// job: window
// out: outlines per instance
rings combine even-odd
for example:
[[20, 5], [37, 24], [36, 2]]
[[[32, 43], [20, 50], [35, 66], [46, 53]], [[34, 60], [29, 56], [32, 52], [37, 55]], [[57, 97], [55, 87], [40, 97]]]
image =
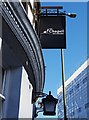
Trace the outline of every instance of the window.
[[59, 98], [59, 103], [63, 102], [62, 101], [62, 97], [60, 100]]
[[3, 84], [4, 80], [3, 82], [4, 76], [4, 70], [1, 66], [0, 69], [0, 94], [2, 94]]
[[79, 107], [78, 110], [79, 114], [81, 111], [81, 107]]
[[1, 65], [0, 68], [0, 118], [1, 120], [2, 112], [2, 103], [5, 98], [3, 95], [4, 82], [4, 69], [2, 69]]
[[85, 109], [89, 108], [89, 102], [85, 104]]
[[83, 85], [86, 81], [87, 83], [87, 78], [86, 76], [83, 80]]
[[71, 118], [72, 117], [75, 115], [74, 110], [71, 114]]
[[71, 95], [73, 93], [73, 89], [71, 89], [69, 93]]
[[76, 86], [76, 89], [80, 88], [79, 87], [79, 82]]

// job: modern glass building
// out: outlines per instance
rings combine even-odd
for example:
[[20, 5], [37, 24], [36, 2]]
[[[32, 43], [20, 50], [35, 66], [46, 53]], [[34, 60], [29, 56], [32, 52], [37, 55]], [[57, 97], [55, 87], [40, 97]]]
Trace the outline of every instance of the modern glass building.
[[[66, 93], [66, 104], [67, 118], [85, 118], [89, 119], [89, 59], [88, 57], [87, 61], [85, 61], [83, 65], [76, 71], [75, 72], [65, 83]], [[62, 86], [58, 89], [57, 93], [58, 97], [58, 116], [59, 118], [63, 118], [64, 117], [63, 104], [63, 97]]]

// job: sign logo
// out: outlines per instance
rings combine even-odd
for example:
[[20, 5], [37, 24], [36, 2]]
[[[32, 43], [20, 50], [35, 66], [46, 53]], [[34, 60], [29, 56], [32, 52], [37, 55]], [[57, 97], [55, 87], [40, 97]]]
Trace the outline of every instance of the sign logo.
[[44, 30], [42, 34], [47, 34], [60, 35], [64, 35], [64, 30], [63, 29], [61, 30], [55, 30], [52, 28], [48, 28], [45, 32]]
[[40, 41], [43, 49], [55, 49], [64, 48], [65, 50], [66, 46], [66, 20], [65, 16], [40, 16], [39, 25], [39, 31], [38, 29]]

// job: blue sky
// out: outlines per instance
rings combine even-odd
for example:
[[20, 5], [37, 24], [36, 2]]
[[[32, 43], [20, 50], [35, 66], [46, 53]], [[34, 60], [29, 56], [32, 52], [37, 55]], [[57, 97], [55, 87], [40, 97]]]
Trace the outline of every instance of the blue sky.
[[[88, 0], [41, 0], [41, 2], [88, 2]], [[38, 1], [39, 3], [39, 0]]]
[[[48, 5], [57, 6], [63, 6], [63, 12], [65, 9], [67, 13], [76, 13], [77, 15], [77, 17], [73, 19], [73, 18], [66, 17], [66, 37], [67, 47], [64, 51], [64, 56], [65, 62], [64, 60], [65, 66], [65, 80], [66, 80], [80, 67], [87, 58], [87, 3], [85, 2], [52, 2], [54, 3], [49, 2], [45, 2], [41, 4], [44, 6]], [[60, 49], [54, 49], [47, 50], [49, 49], [44, 49], [43, 52], [46, 68], [46, 72], [45, 83], [44, 92], [47, 93], [51, 90], [53, 95], [56, 97], [57, 97], [57, 90], [62, 84], [61, 79], [62, 81], [61, 74], [61, 58]], [[41, 114], [40, 116], [42, 117]]]

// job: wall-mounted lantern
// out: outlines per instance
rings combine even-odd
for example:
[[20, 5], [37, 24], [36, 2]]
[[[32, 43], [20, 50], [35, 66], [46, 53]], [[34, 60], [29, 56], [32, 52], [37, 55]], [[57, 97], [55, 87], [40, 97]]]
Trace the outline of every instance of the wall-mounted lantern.
[[[49, 116], [55, 115], [56, 113], [55, 111], [56, 111], [56, 105], [58, 101], [58, 99], [55, 98], [51, 95], [51, 91], [49, 91], [49, 95], [48, 94], [42, 93], [39, 95], [39, 97], [45, 97], [45, 98], [42, 99], [41, 102], [38, 102], [38, 106], [36, 107], [36, 106], [34, 106], [35, 107], [35, 111], [34, 111], [35, 112], [35, 117], [37, 117], [39, 112], [43, 112], [43, 115], [49, 115]], [[45, 96], [46, 96], [46, 97]]]
[[56, 105], [58, 101], [59, 100], [55, 98], [51, 95], [51, 91], [50, 90], [49, 95], [45, 96], [47, 97], [42, 99], [43, 107], [43, 115], [55, 115], [56, 114], [55, 109], [56, 111]]

